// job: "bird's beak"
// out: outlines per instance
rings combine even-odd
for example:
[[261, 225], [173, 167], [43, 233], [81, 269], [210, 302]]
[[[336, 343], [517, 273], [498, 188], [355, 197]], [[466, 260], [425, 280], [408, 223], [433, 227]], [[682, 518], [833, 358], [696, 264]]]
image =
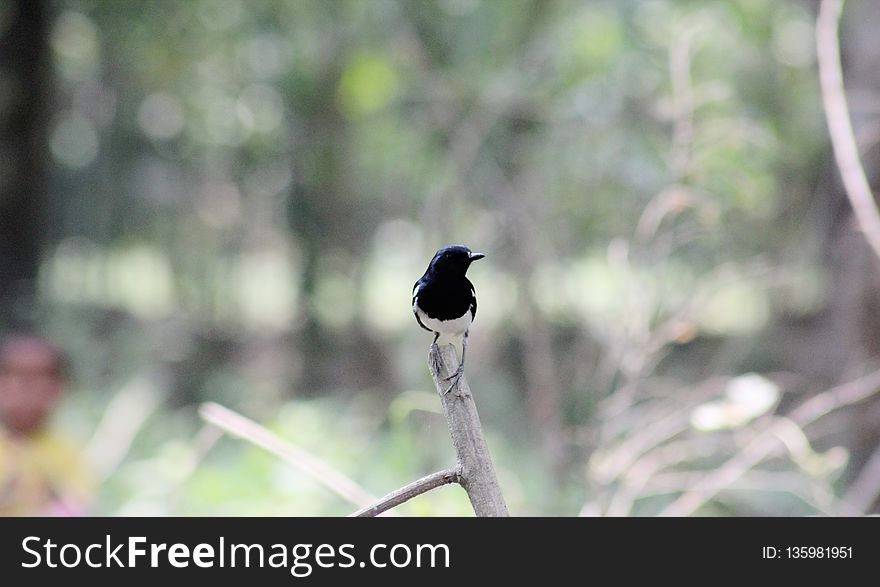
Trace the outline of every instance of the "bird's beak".
[[469, 257], [470, 261], [475, 261], [481, 259], [485, 257], [485, 254], [479, 253], [469, 252]]

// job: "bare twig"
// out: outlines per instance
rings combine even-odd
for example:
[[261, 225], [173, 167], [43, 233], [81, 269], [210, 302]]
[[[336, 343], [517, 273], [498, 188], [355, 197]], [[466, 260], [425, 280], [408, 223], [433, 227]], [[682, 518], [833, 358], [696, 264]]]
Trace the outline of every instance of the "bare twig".
[[669, 55], [669, 66], [671, 78], [673, 98], [673, 117], [674, 121], [673, 138], [670, 154], [669, 166], [676, 181], [687, 176], [691, 162], [691, 152], [693, 140], [694, 128], [693, 117], [695, 108], [694, 103], [694, 91], [690, 72], [692, 47], [696, 36], [699, 31], [698, 27], [693, 27], [681, 33], [671, 45]]
[[[823, 515], [836, 516], [846, 509], [828, 488], [828, 484], [796, 473], [780, 471], [771, 471], [751, 470], [729, 487], [731, 490], [768, 493], [776, 493], [785, 492], [797, 497], [814, 508]], [[640, 494], [639, 498], [677, 493], [684, 487], [693, 484], [699, 473], [693, 472], [670, 472], [660, 474], [651, 479], [645, 490]]]
[[208, 402], [200, 406], [199, 413], [204, 420], [231, 435], [242, 438], [280, 458], [284, 461], [307, 475], [343, 499], [357, 507], [367, 507], [377, 499], [354, 481], [325, 462], [306, 451], [289, 443], [255, 422], [216, 403]]
[[872, 396], [880, 390], [880, 370], [876, 370], [863, 376], [830, 389], [814, 396], [793, 410], [789, 417], [803, 427], [810, 424], [837, 409], [860, 402]]
[[142, 429], [144, 423], [155, 411], [159, 404], [159, 390], [162, 374], [158, 372], [139, 373], [117, 393], [108, 404], [85, 449], [85, 453], [99, 480], [106, 480], [118, 467], [126, 457], [137, 433]]
[[846, 193], [852, 205], [859, 225], [873, 251], [880, 257], [880, 213], [861, 163], [848, 108], [841, 66], [838, 28], [844, 0], [822, 0], [816, 26], [817, 55], [824, 108], [833, 149]]
[[462, 375], [458, 383], [447, 392], [449, 385], [448, 379], [456, 370], [459, 365], [453, 345], [432, 346], [429, 355], [429, 362], [434, 382], [440, 398], [459, 463], [460, 475], [460, 483], [467, 493], [477, 517], [503, 517], [509, 514], [495, 474], [488, 447], [484, 438], [479, 418], [466, 378]]
[[818, 394], [791, 412], [787, 418], [777, 418], [773, 424], [720, 467], [704, 477], [659, 514], [665, 516], [683, 516], [690, 515], [762, 461], [780, 446], [780, 436], [784, 436], [792, 422], [803, 428], [833, 411], [862, 401], [874, 395], [880, 388], [880, 369], [859, 378]]
[[611, 450], [605, 451], [598, 451], [591, 460], [589, 470], [595, 477], [598, 482], [604, 484], [620, 477], [642, 456], [653, 449], [688, 429], [689, 423], [689, 414], [683, 410], [674, 410], [653, 420]]
[[426, 476], [384, 496], [376, 502], [353, 513], [348, 517], [374, 517], [417, 496], [433, 489], [447, 484], [460, 482], [461, 472], [460, 467], [436, 472]]

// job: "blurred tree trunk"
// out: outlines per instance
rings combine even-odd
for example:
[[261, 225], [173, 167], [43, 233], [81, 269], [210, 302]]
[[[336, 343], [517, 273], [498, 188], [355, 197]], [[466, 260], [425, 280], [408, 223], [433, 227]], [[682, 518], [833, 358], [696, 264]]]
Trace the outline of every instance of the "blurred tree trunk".
[[[828, 277], [827, 303], [815, 316], [786, 319], [777, 333], [783, 350], [782, 367], [805, 376], [810, 392], [843, 380], [851, 379], [867, 366], [880, 367], [880, 261], [869, 247], [856, 222], [852, 208], [846, 196], [829, 146], [823, 160], [824, 167], [818, 176], [811, 224], [819, 231], [820, 257]], [[877, 119], [876, 105], [880, 87], [880, 45], [876, 41], [876, 31], [880, 29], [880, 2], [847, 2], [840, 30], [844, 78], [854, 129], [868, 180], [874, 190], [880, 181], [880, 126]], [[880, 441], [880, 400], [875, 399], [867, 405], [857, 406], [841, 417], [822, 442], [830, 445], [843, 444], [851, 450], [851, 474], [856, 475]]]
[[[830, 196], [838, 212], [827, 241], [826, 258], [835, 284], [847, 284], [848, 290], [841, 292], [837, 310], [850, 344], [844, 366], [856, 362], [880, 367], [880, 261], [868, 246], [855, 221], [853, 212], [844, 193], [836, 170]], [[880, 28], [880, 2], [848, 2], [845, 8], [841, 33], [844, 76], [856, 137], [858, 141], [866, 174], [875, 196], [880, 182], [880, 128], [876, 112], [877, 97], [880, 93], [880, 46], [877, 42], [877, 32]], [[851, 411], [845, 440], [852, 453], [851, 473], [856, 474], [880, 444], [880, 398], [875, 397], [867, 406], [859, 406]], [[872, 511], [877, 512], [880, 505], [876, 501]]]
[[49, 63], [47, 37], [48, 27], [46, 6], [41, 0], [8, 0], [2, 9], [4, 30], [0, 30], [0, 329], [26, 326], [32, 318], [35, 289], [40, 257], [43, 213], [45, 206], [45, 134], [47, 115], [46, 107], [49, 79]]
[[[391, 370], [379, 343], [369, 334], [367, 325], [357, 315], [345, 332], [333, 332], [320, 324], [313, 310], [321, 276], [327, 269], [322, 263], [335, 256], [349, 260], [352, 267], [361, 267], [369, 251], [369, 238], [379, 221], [376, 211], [353, 200], [348, 190], [349, 181], [347, 162], [350, 158], [350, 123], [340, 110], [337, 97], [339, 83], [353, 52], [350, 29], [337, 24], [327, 33], [334, 37], [333, 50], [324, 56], [325, 64], [315, 78], [308, 94], [293, 98], [292, 108], [302, 114], [298, 160], [293, 162], [296, 179], [288, 212], [290, 226], [299, 237], [303, 267], [300, 287], [306, 310], [300, 340], [303, 357], [303, 372], [297, 386], [313, 392], [364, 387], [394, 389]], [[342, 20], [346, 7], [341, 3], [328, 3], [323, 8], [335, 24]]]

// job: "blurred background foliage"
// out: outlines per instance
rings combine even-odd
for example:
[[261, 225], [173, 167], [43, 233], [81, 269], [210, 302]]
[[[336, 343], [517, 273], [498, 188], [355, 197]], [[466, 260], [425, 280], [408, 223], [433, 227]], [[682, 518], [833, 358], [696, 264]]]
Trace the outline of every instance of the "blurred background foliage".
[[[177, 1], [25, 0], [1, 4], [0, 29], [45, 49], [16, 74], [22, 53], [3, 52], [6, 121], [17, 96], [24, 128], [3, 127], [6, 234], [3, 324], [10, 329], [28, 320], [68, 351], [75, 376], [58, 425], [83, 445], [102, 481], [98, 514], [340, 515], [355, 509], [281, 461], [248, 443], [222, 436], [198, 418], [198, 404], [212, 400], [246, 415], [330, 464], [379, 496], [455, 459], [424, 360], [430, 339], [411, 318], [411, 289], [436, 248], [456, 241], [488, 254], [470, 273], [480, 298], [467, 369], [511, 511], [526, 515], [697, 513], [715, 515], [841, 514], [876, 509], [876, 475], [864, 472], [880, 437], [880, 403], [874, 398], [803, 423], [788, 414], [817, 393], [867, 372], [880, 356], [876, 264], [852, 224], [828, 148], [814, 56], [815, 3], [797, 0], [618, 1], [506, 0], [211, 0]], [[844, 15], [844, 52], [856, 123], [868, 151], [876, 142], [877, 53], [866, 39], [880, 22], [877, 9], [855, 2]], [[469, 515], [462, 490], [447, 486], [399, 508], [402, 515]], [[761, 459], [737, 469], [758, 442], [768, 445]], [[33, 151], [13, 142], [31, 132]], [[868, 156], [871, 177], [880, 167]]]

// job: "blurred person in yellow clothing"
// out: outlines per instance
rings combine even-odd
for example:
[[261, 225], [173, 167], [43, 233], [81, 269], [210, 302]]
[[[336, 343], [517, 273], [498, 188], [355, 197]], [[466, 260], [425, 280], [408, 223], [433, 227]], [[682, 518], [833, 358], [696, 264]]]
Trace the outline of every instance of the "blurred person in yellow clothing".
[[14, 335], [0, 343], [0, 515], [72, 516], [88, 514], [93, 492], [91, 476], [73, 445], [56, 435], [48, 423], [62, 396], [66, 382], [63, 356], [56, 346], [44, 339], [28, 335]]

